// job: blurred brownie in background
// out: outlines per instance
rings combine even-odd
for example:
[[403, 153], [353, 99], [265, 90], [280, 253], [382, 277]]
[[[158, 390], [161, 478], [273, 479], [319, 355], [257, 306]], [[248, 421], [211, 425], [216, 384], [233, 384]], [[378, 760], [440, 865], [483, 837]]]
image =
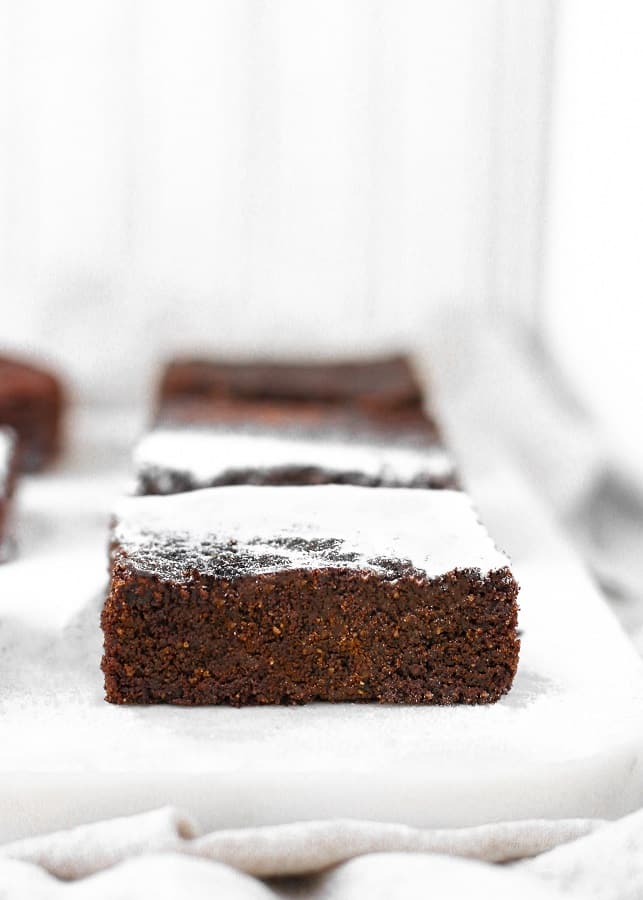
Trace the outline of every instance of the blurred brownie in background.
[[60, 450], [62, 417], [64, 404], [64, 393], [59, 379], [51, 372], [43, 368], [12, 357], [0, 356], [0, 425], [10, 426], [16, 432], [18, 440], [18, 466], [23, 471], [37, 471], [51, 463]]
[[139, 494], [170, 494], [206, 487], [237, 484], [275, 485], [350, 484], [375, 487], [453, 488], [458, 484], [453, 458], [444, 446], [432, 422], [419, 414], [396, 413], [385, 419], [369, 416], [358, 410], [349, 410], [316, 404], [268, 403], [222, 400], [190, 400], [166, 406], [154, 428], [138, 442], [134, 454]]
[[9, 553], [8, 533], [10, 509], [17, 473], [17, 446], [16, 433], [9, 427], [0, 427], [0, 562], [5, 561]]
[[408, 359], [402, 355], [379, 359], [325, 363], [291, 363], [257, 362], [235, 363], [201, 359], [175, 359], [166, 366], [160, 388], [160, 408], [179, 399], [238, 400], [274, 404], [314, 404], [355, 409], [372, 415], [385, 416], [396, 411], [421, 415], [423, 406], [423, 392]]

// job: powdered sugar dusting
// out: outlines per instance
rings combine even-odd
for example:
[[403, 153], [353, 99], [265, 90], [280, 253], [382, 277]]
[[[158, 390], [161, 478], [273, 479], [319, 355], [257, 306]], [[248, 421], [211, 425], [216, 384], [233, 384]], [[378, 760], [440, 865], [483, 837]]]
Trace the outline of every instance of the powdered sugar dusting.
[[173, 493], [174, 476], [180, 474], [187, 487], [194, 488], [234, 482], [241, 475], [246, 474], [248, 482], [259, 483], [267, 478], [302, 471], [316, 473], [314, 480], [325, 481], [341, 480], [349, 483], [407, 487], [416, 486], [441, 485], [454, 479], [455, 471], [452, 458], [440, 444], [369, 439], [351, 434], [333, 433], [317, 436], [284, 430], [250, 431], [246, 429], [196, 428], [157, 428], [143, 438], [135, 451], [135, 464], [140, 478], [150, 474], [155, 480], [158, 492]]
[[116, 511], [114, 537], [134, 565], [142, 570], [177, 580], [188, 580], [193, 570], [225, 578], [291, 569], [344, 568], [376, 571], [391, 579], [415, 569], [431, 579], [456, 569], [479, 569], [483, 574], [509, 565], [507, 557], [498, 550], [480, 522], [466, 494], [458, 491], [424, 491], [382, 488], [375, 490], [345, 484], [304, 487], [273, 487], [239, 486], [204, 489], [184, 494], [123, 499]]

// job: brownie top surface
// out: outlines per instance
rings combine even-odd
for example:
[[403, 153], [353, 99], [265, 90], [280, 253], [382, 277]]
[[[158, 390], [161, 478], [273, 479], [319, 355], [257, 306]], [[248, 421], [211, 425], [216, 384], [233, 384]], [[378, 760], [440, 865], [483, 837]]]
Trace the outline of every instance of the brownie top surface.
[[168, 363], [162, 382], [162, 392], [211, 393], [252, 398], [274, 398], [313, 401], [351, 401], [366, 397], [392, 397], [396, 400], [421, 400], [421, 390], [408, 360], [403, 355], [377, 359], [330, 362], [277, 362], [263, 361], [231, 362], [192, 358], [180, 358]]
[[360, 429], [299, 427], [282, 423], [276, 427], [231, 426], [157, 427], [142, 438], [135, 449], [134, 460], [138, 473], [151, 470], [187, 473], [194, 484], [203, 485], [237, 472], [312, 469], [330, 473], [362, 475], [367, 478], [381, 478], [385, 483], [410, 484], [425, 478], [446, 479], [454, 476], [455, 468], [452, 458], [440, 443], [412, 430], [401, 430], [396, 436], [390, 432]]
[[226, 579], [291, 570], [338, 568], [371, 571], [391, 580], [411, 573], [431, 579], [458, 569], [475, 569], [485, 574], [509, 565], [507, 557], [497, 549], [476, 514], [468, 497], [462, 492], [326, 485], [309, 487], [269, 487], [241, 486], [213, 488], [167, 496], [133, 497], [123, 499], [114, 513], [113, 544], [117, 560], [144, 574], [156, 575], [165, 580], [188, 581], [197, 573]]
[[0, 496], [5, 491], [11, 468], [16, 446], [16, 434], [11, 428], [0, 426]]

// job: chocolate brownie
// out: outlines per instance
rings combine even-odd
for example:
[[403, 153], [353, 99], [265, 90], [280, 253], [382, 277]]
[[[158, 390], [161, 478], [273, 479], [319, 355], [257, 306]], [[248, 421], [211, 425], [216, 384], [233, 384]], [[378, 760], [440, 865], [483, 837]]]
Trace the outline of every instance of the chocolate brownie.
[[279, 363], [258, 361], [238, 363], [201, 359], [177, 359], [169, 363], [163, 375], [160, 390], [160, 406], [184, 398], [230, 399], [272, 403], [312, 403], [361, 409], [370, 413], [383, 415], [395, 411], [410, 410], [421, 413], [423, 400], [422, 390], [408, 360], [403, 355], [374, 360], [327, 363]]
[[5, 561], [9, 554], [9, 536], [8, 532], [10, 508], [13, 495], [16, 477], [17, 445], [15, 432], [11, 429], [6, 427], [0, 427], [0, 562]]
[[62, 387], [57, 377], [49, 371], [18, 359], [0, 356], [0, 425], [8, 425], [14, 429], [18, 437], [18, 457], [20, 470], [33, 471], [42, 469], [55, 458], [60, 448], [61, 424], [64, 402]]
[[271, 421], [264, 416], [221, 418], [218, 424], [159, 424], [140, 440], [134, 452], [139, 494], [169, 494], [211, 486], [241, 484], [276, 485], [303, 485], [332, 483], [395, 487], [444, 488], [458, 486], [454, 461], [430, 427], [407, 427], [395, 429], [369, 422], [350, 420], [327, 414], [314, 417], [276, 417]]
[[189, 425], [235, 425], [252, 423], [259, 427], [299, 426], [306, 429], [321, 430], [340, 429], [355, 430], [373, 428], [392, 437], [397, 433], [409, 429], [435, 440], [441, 436], [435, 419], [423, 410], [415, 408], [400, 409], [377, 415], [360, 408], [326, 404], [315, 402], [269, 401], [223, 398], [199, 398], [186, 396], [168, 400], [158, 408], [154, 420], [155, 424], [172, 426]]
[[492, 703], [509, 690], [518, 664], [517, 587], [506, 558], [493, 544], [464, 493], [327, 485], [314, 487], [221, 487], [164, 497], [136, 497], [123, 500], [115, 516], [112, 535], [110, 588], [102, 614], [106, 699], [114, 703], [230, 704], [235, 705], [355, 701], [423, 704]]

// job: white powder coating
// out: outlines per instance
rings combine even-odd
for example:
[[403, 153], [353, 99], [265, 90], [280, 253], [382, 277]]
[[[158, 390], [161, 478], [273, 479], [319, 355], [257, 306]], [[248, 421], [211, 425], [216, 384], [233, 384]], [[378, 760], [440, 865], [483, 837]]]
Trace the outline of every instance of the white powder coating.
[[[131, 559], [145, 568], [175, 578], [185, 577], [188, 569], [216, 571], [212, 548], [225, 556], [233, 544], [233, 557], [222, 562], [235, 574], [259, 574], [277, 570], [339, 567], [395, 573], [398, 561], [433, 578], [457, 569], [478, 569], [484, 574], [510, 565], [507, 557], [498, 550], [477, 517], [469, 499], [463, 492], [381, 488], [377, 489], [340, 485], [305, 487], [273, 487], [237, 486], [205, 489], [181, 495], [124, 498], [116, 510], [115, 538]], [[163, 552], [176, 541], [171, 553]]]
[[4, 494], [6, 488], [16, 444], [16, 438], [15, 433], [12, 429], [4, 427], [0, 427], [0, 494]]
[[133, 455], [137, 472], [153, 471], [163, 486], [163, 472], [186, 473], [194, 487], [204, 487], [245, 472], [272, 472], [290, 469], [310, 469], [337, 476], [355, 475], [357, 479], [392, 486], [408, 486], [430, 481], [442, 482], [455, 475], [454, 461], [441, 445], [406, 445], [400, 442], [367, 440], [351, 435], [342, 436], [330, 434], [322, 438], [285, 432], [251, 432], [240, 429], [173, 428], [157, 428], [141, 439]]

